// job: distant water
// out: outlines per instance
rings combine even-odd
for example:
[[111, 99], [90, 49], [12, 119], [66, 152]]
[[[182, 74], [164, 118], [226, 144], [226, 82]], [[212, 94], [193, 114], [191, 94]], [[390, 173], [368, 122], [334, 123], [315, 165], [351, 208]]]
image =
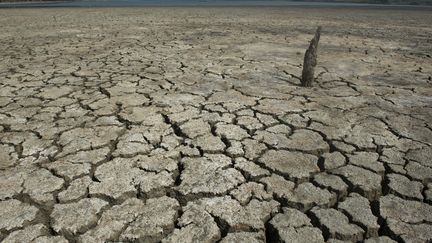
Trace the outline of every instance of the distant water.
[[127, 7], [172, 6], [251, 6], [263, 6], [300, 7], [323, 8], [357, 8], [380, 9], [409, 9], [432, 10], [432, 6], [399, 5], [364, 4], [352, 3], [337, 3], [315, 2], [298, 2], [278, 0], [78, 0], [74, 1], [42, 2], [0, 3], [0, 8], [16, 8], [65, 7]]

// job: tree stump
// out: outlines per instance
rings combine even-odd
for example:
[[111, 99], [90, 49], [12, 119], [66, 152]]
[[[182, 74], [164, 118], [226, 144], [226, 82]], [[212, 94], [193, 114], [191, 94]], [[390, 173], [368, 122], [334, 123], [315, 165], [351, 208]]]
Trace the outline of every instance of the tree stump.
[[311, 87], [314, 79], [314, 70], [317, 63], [317, 56], [318, 44], [320, 37], [321, 30], [321, 26], [317, 28], [314, 38], [311, 41], [309, 47], [305, 52], [303, 68], [302, 73], [301, 85], [305, 87]]

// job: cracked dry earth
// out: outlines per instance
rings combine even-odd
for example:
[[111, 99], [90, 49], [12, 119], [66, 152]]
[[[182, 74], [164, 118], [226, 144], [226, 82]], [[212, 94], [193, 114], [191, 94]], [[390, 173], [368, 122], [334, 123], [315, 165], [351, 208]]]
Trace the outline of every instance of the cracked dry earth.
[[[431, 12], [408, 11], [265, 8], [106, 8], [102, 9], [40, 9], [0, 10], [0, 65], [0, 241], [5, 242], [294, 242], [430, 242], [432, 238], [432, 141]], [[324, 27], [320, 46], [315, 88], [299, 88], [302, 57], [318, 24]]]

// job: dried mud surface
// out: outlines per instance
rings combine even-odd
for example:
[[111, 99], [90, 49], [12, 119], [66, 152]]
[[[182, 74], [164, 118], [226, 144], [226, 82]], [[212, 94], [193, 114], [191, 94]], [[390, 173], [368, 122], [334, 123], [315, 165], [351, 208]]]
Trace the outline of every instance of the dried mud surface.
[[[431, 12], [414, 11], [346, 10], [286, 8], [103, 8], [99, 9], [38, 9], [0, 10], [0, 208], [0, 241], [5, 242], [315, 242], [427, 242], [432, 240], [432, 59]], [[299, 88], [302, 58], [317, 25], [323, 25], [318, 57], [317, 78], [313, 88]]]

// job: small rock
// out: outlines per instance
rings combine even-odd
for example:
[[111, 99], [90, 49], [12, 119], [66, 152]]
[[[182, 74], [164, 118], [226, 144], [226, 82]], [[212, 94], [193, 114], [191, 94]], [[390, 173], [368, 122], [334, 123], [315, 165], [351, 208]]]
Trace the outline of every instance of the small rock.
[[164, 196], [165, 197], [148, 199], [145, 204], [142, 200], [134, 198], [128, 199], [120, 205], [114, 206], [103, 213], [96, 226], [79, 237], [81, 242], [103, 242], [119, 240], [122, 241], [134, 241], [157, 242], [163, 239], [170, 232], [174, 229], [174, 225], [178, 214], [179, 204], [175, 199]]
[[26, 139], [24, 143], [22, 143], [22, 152], [23, 156], [35, 155], [36, 153], [44, 154], [43, 150], [48, 150], [52, 143], [51, 141], [42, 139], [32, 138], [30, 139]]
[[308, 182], [300, 184], [296, 187], [294, 183], [286, 180], [282, 177], [277, 175], [272, 175], [272, 176], [263, 178], [259, 181], [266, 185], [266, 190], [271, 193], [272, 193], [277, 197], [287, 202], [288, 205], [302, 211], [306, 211], [314, 206], [329, 207], [336, 203], [336, 195], [324, 189], [319, 188]]
[[237, 124], [244, 127], [245, 128], [250, 132], [260, 129], [264, 126], [260, 123], [258, 119], [253, 117], [247, 116], [239, 116], [241, 117], [237, 118]]
[[292, 131], [290, 127], [283, 124], [279, 124], [272, 126], [266, 129], [266, 131], [277, 134], [281, 134], [290, 135]]
[[63, 161], [76, 164], [88, 163], [91, 164], [97, 164], [101, 162], [107, 158], [108, 154], [110, 151], [110, 149], [106, 147], [102, 148], [85, 151], [80, 151], [66, 156], [61, 158], [58, 158], [57, 161]]
[[248, 179], [257, 179], [266, 176], [270, 175], [270, 172], [267, 170], [262, 168], [258, 165], [253, 162], [241, 157], [235, 159], [235, 168], [236, 168], [242, 171]]
[[284, 208], [283, 213], [275, 215], [270, 222], [270, 232], [273, 232], [269, 235], [273, 238], [268, 239], [269, 241], [280, 242], [301, 242], [307, 243], [312, 242], [316, 243], [320, 242], [324, 242], [324, 239], [321, 230], [317, 228], [312, 226], [310, 219], [306, 215], [301, 212], [297, 210], [288, 208]]
[[252, 160], [253, 160], [259, 157], [267, 148], [265, 145], [265, 144], [259, 142], [253, 139], [244, 139], [242, 142], [245, 154], [245, 158]]
[[366, 238], [373, 237], [378, 237], [378, 231], [380, 227], [377, 222], [378, 218], [374, 216], [370, 207], [369, 201], [365, 198], [357, 194], [352, 193], [346, 200], [338, 204], [338, 209], [343, 211], [350, 216], [353, 222], [358, 224], [365, 228], [366, 228]]
[[56, 99], [62, 96], [64, 96], [72, 92], [74, 88], [65, 86], [63, 87], [47, 87], [43, 88], [39, 94], [36, 95], [44, 99]]
[[356, 150], [356, 148], [355, 147], [344, 142], [338, 141], [333, 141], [332, 143], [337, 149], [338, 150], [346, 153], [350, 153]]
[[382, 178], [377, 174], [365, 169], [350, 165], [348, 165], [336, 169], [331, 171], [333, 173], [342, 176], [352, 184], [354, 188], [353, 189], [354, 191], [359, 193], [367, 198], [367, 199], [372, 200], [377, 199], [381, 194], [381, 184]]
[[225, 145], [219, 137], [211, 135], [212, 134], [207, 134], [202, 136], [201, 136], [196, 139], [196, 145], [200, 147], [204, 152], [214, 153], [218, 152], [222, 152], [224, 151], [226, 146]]
[[280, 117], [281, 120], [297, 128], [306, 128], [308, 123], [309, 119], [302, 116], [298, 114], [287, 114]]
[[184, 169], [181, 175], [181, 183], [178, 189], [182, 194], [191, 196], [202, 193], [209, 193], [215, 195], [221, 194], [240, 184], [246, 180], [244, 178], [240, 172], [233, 168], [223, 168], [231, 163], [231, 158], [224, 156], [216, 156], [211, 159], [205, 158], [187, 158], [183, 159]]
[[74, 235], [78, 233], [82, 233], [89, 229], [92, 225], [96, 225], [98, 218], [97, 214], [105, 207], [109, 204], [105, 201], [97, 198], [85, 198], [75, 203], [65, 204], [56, 204], [53, 211], [50, 216], [52, 221], [53, 228], [56, 232], [70, 235]]
[[169, 119], [173, 122], [176, 123], [182, 123], [192, 118], [197, 118], [200, 112], [197, 108], [188, 106], [188, 108], [183, 111], [173, 113], [168, 115]]
[[193, 203], [197, 204], [203, 208], [213, 216], [219, 218], [229, 226], [230, 230], [237, 231], [264, 230], [265, 226], [264, 225], [267, 220], [270, 219], [271, 215], [276, 212], [279, 206], [279, 203], [273, 200], [269, 201], [259, 201], [253, 198], [246, 206], [241, 206], [239, 202], [226, 195], [225, 197], [217, 197], [201, 199]]
[[384, 165], [380, 162], [378, 162], [379, 155], [377, 153], [373, 152], [357, 152], [352, 155], [348, 155], [349, 161], [349, 163], [357, 166], [369, 169], [380, 175], [384, 175], [385, 170]]
[[146, 204], [138, 214], [139, 216], [132, 221], [121, 234], [119, 239], [122, 241], [130, 241], [153, 242], [158, 242], [174, 229], [175, 221], [178, 215], [179, 203], [175, 199], [164, 196], [160, 198], [155, 198], [147, 200]]
[[432, 168], [430, 167], [424, 166], [419, 163], [411, 161], [405, 166], [405, 170], [407, 171], [407, 175], [408, 175], [413, 178], [421, 181], [424, 183], [432, 182]]
[[289, 111], [294, 112], [300, 112], [303, 107], [304, 109], [304, 105], [300, 104], [301, 103], [294, 99], [289, 100], [269, 99], [266, 98], [264, 99], [259, 100], [259, 105], [255, 106], [254, 109], [260, 112], [268, 114], [273, 114], [278, 116], [283, 115], [289, 112]]
[[67, 180], [72, 180], [78, 177], [89, 174], [91, 169], [91, 164], [87, 163], [77, 163], [77, 164], [59, 160], [52, 163], [47, 164], [46, 168], [51, 170], [55, 172], [56, 174], [61, 176]]
[[404, 165], [391, 164], [387, 164], [388, 170], [389, 172], [394, 173], [406, 175], [407, 173], [407, 172], [404, 167]]
[[258, 130], [258, 132], [257, 130], [252, 138], [260, 143], [265, 144], [269, 147], [277, 149], [284, 149], [288, 148], [288, 143], [289, 145], [290, 141], [286, 134], [278, 134], [266, 131]]
[[427, 190], [425, 190], [424, 195], [425, 193], [426, 201], [428, 201], [430, 203], [432, 203], [432, 183], [428, 183], [427, 186]]
[[342, 213], [332, 208], [330, 209], [323, 209], [315, 208], [311, 210], [312, 214], [318, 221], [323, 230], [324, 234], [329, 238], [333, 238], [341, 240], [351, 241], [353, 242], [362, 241], [364, 232], [359, 226], [349, 223], [349, 219]]
[[135, 183], [135, 185], [139, 185], [140, 193], [144, 194], [146, 198], [159, 197], [166, 195], [166, 189], [174, 185], [174, 181], [171, 174], [167, 171], [163, 171], [159, 173], [154, 173], [150, 172], [143, 174], [133, 179], [133, 183]]
[[283, 146], [287, 148], [291, 149], [303, 151], [311, 153], [318, 154], [323, 152], [327, 152], [329, 150], [329, 146], [323, 139], [321, 135], [316, 132], [309, 130], [303, 129], [299, 129], [294, 131], [294, 132], [289, 138], [289, 142]]
[[130, 159], [121, 158], [117, 158], [113, 160], [98, 166], [94, 174], [95, 178], [98, 180], [89, 185], [89, 191], [90, 195], [100, 195], [107, 196], [116, 200], [123, 200], [131, 196], [135, 196], [137, 193], [137, 188], [135, 187], [133, 182], [134, 178], [146, 173], [146, 172], [134, 167], [135, 162]]
[[432, 206], [422, 202], [416, 201], [407, 200], [403, 199], [391, 194], [382, 197], [379, 199], [380, 205], [380, 215], [385, 219], [392, 219], [394, 220], [412, 224], [421, 223], [425, 221], [432, 222]]
[[407, 159], [415, 161], [425, 166], [430, 166], [430, 158], [432, 158], [432, 147], [430, 146], [417, 150], [411, 150], [407, 153], [406, 157]]
[[180, 145], [174, 150], [172, 151], [178, 151], [178, 152], [186, 157], [200, 157], [201, 155], [200, 151], [195, 147], [191, 148], [190, 146], [186, 145]]
[[86, 128], [76, 128], [65, 132], [61, 134], [58, 142], [63, 148], [62, 152], [56, 156], [60, 156], [75, 153], [80, 150], [87, 150], [91, 149], [95, 147], [101, 147], [109, 144], [113, 141], [116, 140], [123, 128], [114, 126], [102, 126], [104, 127]]
[[9, 170], [11, 171], [0, 171], [0, 200], [8, 199], [13, 197], [14, 195], [18, 194], [23, 190], [22, 186], [21, 186], [24, 180], [22, 177], [22, 173], [14, 170]]
[[230, 140], [242, 140], [245, 138], [249, 137], [249, 134], [243, 129], [239, 126], [238, 126], [231, 124], [224, 124], [218, 123], [216, 126], [216, 134], [220, 136], [224, 137]]
[[424, 223], [412, 224], [399, 221], [397, 220], [389, 219], [386, 220], [388, 229], [392, 234], [399, 235], [403, 242], [414, 242], [418, 243], [427, 242], [432, 242], [432, 226], [428, 223]]
[[195, 120], [190, 120], [181, 125], [180, 128], [184, 134], [185, 134], [190, 138], [195, 138], [198, 136], [208, 134], [210, 133], [210, 129], [211, 129], [209, 124], [201, 119], [193, 119]]
[[387, 148], [382, 150], [382, 156], [380, 156], [380, 160], [388, 164], [403, 165], [405, 165], [405, 161], [403, 157], [404, 157], [404, 153], [401, 152], [393, 148]]
[[49, 234], [48, 230], [45, 225], [41, 224], [35, 224], [37, 225], [33, 225], [25, 227], [24, 229], [15, 231], [9, 234], [2, 242], [5, 243], [14, 243], [27, 242], [31, 242], [35, 239], [41, 236], [47, 235]]
[[37, 238], [32, 242], [39, 243], [69, 243], [69, 241], [65, 238], [62, 236], [42, 236]]
[[129, 121], [134, 124], [140, 124], [150, 126], [159, 124], [164, 123], [164, 119], [161, 114], [158, 113], [160, 109], [154, 106], [149, 106], [147, 107], [129, 107], [123, 110], [120, 114], [121, 118]]
[[335, 239], [330, 239], [325, 242], [327, 243], [349, 243], [352, 241], [347, 241]]
[[365, 240], [365, 243], [397, 243], [397, 241], [395, 241], [390, 238], [386, 236], [379, 236], [381, 237], [376, 237]]
[[15, 151], [13, 146], [11, 146], [0, 144], [0, 169], [4, 169], [13, 166], [18, 160], [18, 155], [14, 153]]
[[249, 109], [242, 109], [244, 110], [240, 110], [236, 112], [236, 115], [239, 116], [248, 116], [253, 117], [254, 115], [254, 114], [253, 110]]
[[[126, 199], [121, 205], [116, 205], [102, 213], [97, 225], [92, 229], [88, 231], [79, 237], [79, 241], [84, 242], [99, 242], [112, 241], [117, 239], [119, 235], [124, 229], [127, 225], [130, 222], [137, 218], [137, 216], [141, 214], [144, 207], [144, 202], [136, 198]], [[130, 213], [135, 212], [137, 213]]]
[[278, 122], [278, 121], [271, 116], [269, 115], [258, 113], [257, 112], [256, 116], [260, 122], [266, 126], [269, 126], [274, 125], [280, 122]]
[[258, 231], [260, 232], [238, 232], [228, 233], [226, 237], [225, 237], [219, 242], [224, 243], [265, 243], [265, 235], [263, 231]]
[[28, 193], [31, 198], [40, 203], [54, 204], [53, 192], [62, 188], [64, 180], [55, 176], [49, 171], [45, 169], [39, 169], [33, 171], [29, 174], [25, 180], [23, 185], [25, 193]]
[[20, 228], [25, 226], [29, 222], [34, 220], [39, 210], [35, 207], [21, 202], [15, 199], [12, 199], [4, 201], [0, 201], [0, 231], [9, 231], [16, 228]]
[[228, 147], [227, 151], [228, 155], [232, 157], [236, 157], [243, 156], [244, 154], [243, 146], [241, 142], [239, 141], [230, 141], [230, 147]]
[[348, 186], [341, 178], [335, 175], [331, 175], [326, 173], [321, 173], [314, 176], [314, 182], [321, 187], [323, 187], [331, 191], [333, 191], [338, 195], [338, 199], [341, 199], [346, 197], [347, 196]]
[[162, 240], [162, 243], [175, 243], [179, 242], [190, 243], [198, 242], [207, 243], [212, 243], [217, 241], [220, 239], [221, 235], [220, 231], [213, 217], [207, 212], [202, 208], [195, 204], [189, 203], [183, 207], [183, 212], [182, 216], [178, 220], [178, 225], [180, 229], [175, 228], [171, 235], [166, 238]]
[[241, 93], [235, 90], [229, 89], [231, 90], [229, 90], [225, 92], [214, 92], [208, 100], [209, 103], [237, 103], [242, 104], [247, 106], [251, 106], [255, 105], [256, 98], [244, 95]]
[[254, 198], [262, 201], [263, 200], [268, 200], [272, 199], [272, 195], [264, 190], [264, 186], [265, 185], [254, 182], [249, 182], [239, 186], [238, 188], [230, 192], [230, 196], [231, 195], [236, 199], [243, 205], [247, 204], [252, 198]]
[[92, 182], [91, 178], [87, 176], [85, 177], [79, 178], [72, 181], [67, 189], [59, 193], [58, 196], [59, 201], [63, 203], [66, 202], [82, 198], [86, 196], [88, 191], [88, 187]]
[[178, 170], [178, 165], [177, 161], [169, 157], [162, 155], [146, 156], [148, 155], [140, 155], [133, 158], [136, 162], [138, 167], [144, 169], [145, 171], [158, 172], [164, 172], [162, 171], [173, 172], [177, 170]]
[[144, 154], [149, 153], [153, 148], [152, 144], [149, 143], [141, 129], [135, 127], [129, 130], [122, 135], [119, 139], [119, 141], [116, 146], [116, 150], [113, 152], [113, 156], [117, 156], [130, 157], [135, 155], [139, 153]]
[[331, 153], [325, 153], [321, 156], [324, 158], [324, 166], [325, 170], [329, 170], [337, 168], [342, 166], [345, 165], [346, 161], [345, 157], [339, 152], [333, 152]]
[[294, 207], [302, 211], [305, 211], [315, 206], [330, 207], [336, 203], [336, 195], [332, 193], [325, 189], [322, 189], [313, 185], [312, 183], [307, 182], [298, 185], [293, 191], [291, 197], [287, 197], [288, 203], [289, 205]]
[[390, 192], [391, 193], [395, 194], [407, 199], [411, 199], [423, 200], [423, 196], [422, 193], [423, 187], [422, 183], [416, 181], [412, 181], [406, 177], [402, 175], [396, 174], [389, 174], [388, 173], [387, 178], [389, 181], [388, 185]]
[[295, 183], [284, 179], [283, 177], [275, 174], [270, 175], [272, 176], [264, 177], [259, 181], [266, 185], [266, 190], [271, 193], [275, 196], [279, 198], [288, 198], [292, 196], [292, 191], [294, 190], [295, 184]]
[[282, 150], [269, 150], [258, 160], [264, 164], [271, 169], [281, 173], [285, 175], [294, 180], [301, 181], [306, 181], [312, 174], [320, 171], [317, 164], [318, 158], [315, 156], [298, 152], [293, 152]]

